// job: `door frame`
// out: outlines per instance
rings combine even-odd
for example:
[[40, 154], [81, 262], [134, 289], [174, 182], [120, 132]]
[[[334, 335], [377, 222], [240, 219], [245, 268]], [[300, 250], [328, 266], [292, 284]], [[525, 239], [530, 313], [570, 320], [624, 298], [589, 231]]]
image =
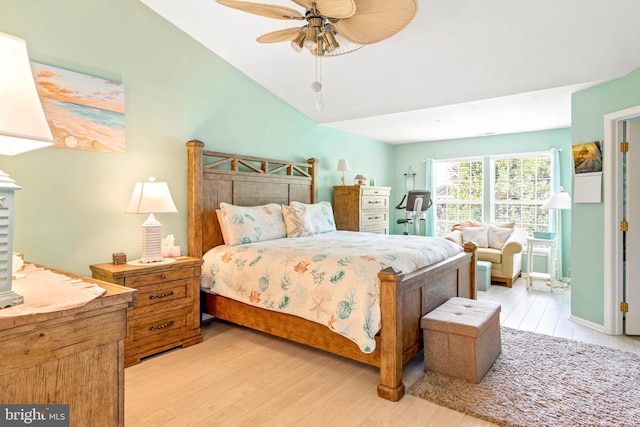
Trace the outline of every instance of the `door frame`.
[[640, 116], [640, 105], [604, 115], [604, 142], [603, 146], [604, 166], [604, 254], [604, 332], [613, 335], [623, 335], [623, 315], [619, 308], [623, 297], [622, 236], [619, 227], [620, 221], [623, 217], [622, 194], [622, 168], [619, 147], [621, 140], [620, 125], [622, 121]]

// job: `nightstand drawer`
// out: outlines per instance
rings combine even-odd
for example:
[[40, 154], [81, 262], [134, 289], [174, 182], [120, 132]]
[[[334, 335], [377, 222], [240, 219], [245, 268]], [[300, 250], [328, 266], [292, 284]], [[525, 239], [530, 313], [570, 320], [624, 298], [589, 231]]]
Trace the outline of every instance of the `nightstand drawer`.
[[388, 211], [384, 210], [380, 210], [376, 211], [363, 211], [361, 214], [361, 229], [369, 227], [373, 225], [386, 224], [388, 223]]
[[188, 307], [133, 320], [130, 319], [130, 335], [126, 341], [132, 341], [139, 345], [150, 339], [154, 341], [161, 341], [162, 338], [177, 334], [191, 328], [189, 325], [188, 316], [191, 311]]
[[152, 285], [142, 286], [138, 288], [138, 298], [135, 305], [136, 309], [150, 305], [185, 299], [188, 293], [188, 289], [193, 279], [185, 279], [176, 281], [164, 283], [159, 285]]
[[133, 275], [125, 277], [124, 282], [124, 286], [137, 288], [138, 287], [146, 285], [172, 281], [182, 279], [193, 278], [195, 275], [195, 271], [193, 267], [188, 268], [183, 268], [152, 273], [147, 274]]

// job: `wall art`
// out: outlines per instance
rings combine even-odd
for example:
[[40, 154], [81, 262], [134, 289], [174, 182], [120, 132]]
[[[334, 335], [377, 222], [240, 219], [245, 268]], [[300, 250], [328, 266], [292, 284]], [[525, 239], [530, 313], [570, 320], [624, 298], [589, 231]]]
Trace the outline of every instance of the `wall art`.
[[43, 64], [31, 62], [32, 70], [43, 108], [56, 143], [53, 147], [81, 150], [120, 153], [125, 153], [125, 119], [124, 84]]

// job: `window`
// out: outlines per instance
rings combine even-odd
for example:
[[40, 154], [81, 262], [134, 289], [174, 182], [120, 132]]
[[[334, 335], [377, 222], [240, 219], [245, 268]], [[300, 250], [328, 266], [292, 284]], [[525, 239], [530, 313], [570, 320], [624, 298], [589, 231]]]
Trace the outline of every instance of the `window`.
[[447, 234], [453, 225], [465, 220], [471, 220], [482, 221], [483, 215], [483, 173], [484, 169], [482, 158], [473, 160], [453, 161], [439, 161], [435, 162], [436, 172], [436, 194], [435, 198], [436, 216], [436, 236], [443, 236]]
[[514, 222], [519, 226], [524, 228], [530, 233], [534, 231], [549, 231], [550, 225], [549, 211], [540, 207], [550, 195], [551, 163], [550, 153], [541, 153], [521, 154], [457, 160], [443, 160], [435, 162], [435, 178], [436, 236], [445, 236], [453, 225], [468, 220], [493, 223]]

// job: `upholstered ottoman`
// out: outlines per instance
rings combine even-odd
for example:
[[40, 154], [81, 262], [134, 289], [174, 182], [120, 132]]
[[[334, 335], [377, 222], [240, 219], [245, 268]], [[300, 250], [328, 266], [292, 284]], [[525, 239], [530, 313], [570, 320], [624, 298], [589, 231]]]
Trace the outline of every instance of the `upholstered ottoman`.
[[501, 352], [501, 339], [499, 313], [502, 307], [498, 304], [462, 298], [454, 297], [421, 318], [421, 327], [423, 331], [425, 370], [429, 370], [475, 383], [479, 383]]
[[476, 272], [476, 289], [482, 291], [486, 291], [490, 288], [491, 284], [491, 269], [492, 263], [485, 261], [477, 261]]

